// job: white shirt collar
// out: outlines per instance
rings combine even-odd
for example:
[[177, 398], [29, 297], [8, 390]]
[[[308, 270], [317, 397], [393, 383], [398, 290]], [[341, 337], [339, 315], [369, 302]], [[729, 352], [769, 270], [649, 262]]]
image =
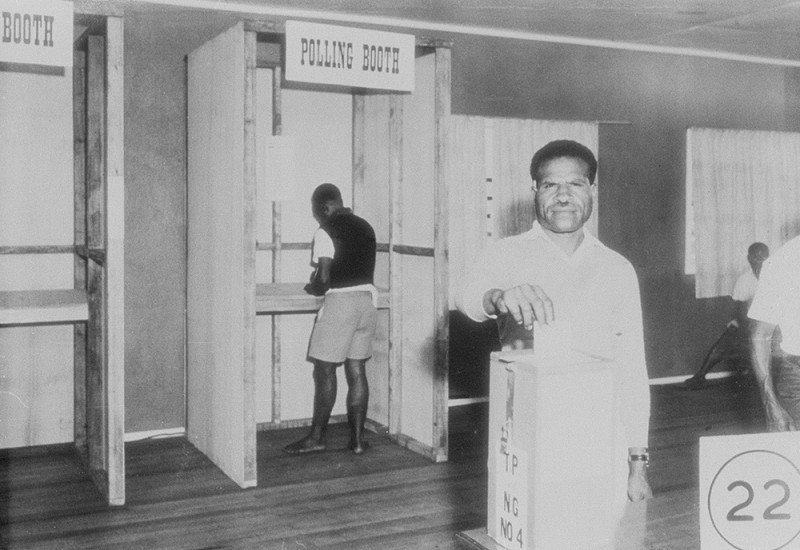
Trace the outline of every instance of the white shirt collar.
[[[562, 250], [553, 241], [543, 229], [538, 221], [534, 221], [531, 229], [522, 235], [525, 239], [533, 240], [536, 239], [545, 239], [549, 243], [559, 250]], [[581, 249], [593, 247], [604, 247], [604, 245], [593, 235], [591, 233], [585, 225], [583, 228], [584, 238], [573, 254], [574, 257]]]

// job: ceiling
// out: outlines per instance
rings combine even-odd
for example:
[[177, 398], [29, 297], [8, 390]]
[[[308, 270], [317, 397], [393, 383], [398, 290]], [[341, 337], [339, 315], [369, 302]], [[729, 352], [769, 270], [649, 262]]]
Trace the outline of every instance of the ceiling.
[[597, 42], [611, 46], [631, 47], [686, 48], [729, 53], [735, 55], [773, 58], [800, 61], [800, 1], [772, 0], [276, 0], [143, 0], [147, 3], [204, 7], [247, 12], [251, 7], [255, 13], [291, 17], [308, 18], [318, 14], [320, 19], [340, 24], [348, 22], [378, 24], [389, 18], [403, 21], [395, 26], [459, 32], [455, 27], [463, 28], [472, 33], [488, 30], [499, 35], [520, 34], [539, 40], [554, 37], [557, 41]]

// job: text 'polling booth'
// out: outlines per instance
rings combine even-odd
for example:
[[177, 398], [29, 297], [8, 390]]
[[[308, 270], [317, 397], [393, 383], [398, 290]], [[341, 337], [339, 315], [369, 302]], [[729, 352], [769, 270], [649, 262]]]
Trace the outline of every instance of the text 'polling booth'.
[[[435, 460], [447, 459], [446, 314], [447, 310], [446, 233], [443, 133], [450, 106], [450, 53], [448, 45], [403, 34], [291, 21], [284, 23], [242, 21], [190, 54], [188, 62], [188, 434], [191, 441], [242, 487], [256, 485], [255, 431], [308, 425], [313, 407], [312, 365], [306, 360], [308, 339], [321, 298], [303, 293], [310, 274], [311, 239], [317, 227], [311, 213], [310, 196], [317, 185], [330, 181], [341, 189], [345, 203], [374, 227], [377, 239], [378, 334], [366, 369], [371, 390], [367, 426]], [[342, 378], [333, 421], [344, 420], [346, 384]]]

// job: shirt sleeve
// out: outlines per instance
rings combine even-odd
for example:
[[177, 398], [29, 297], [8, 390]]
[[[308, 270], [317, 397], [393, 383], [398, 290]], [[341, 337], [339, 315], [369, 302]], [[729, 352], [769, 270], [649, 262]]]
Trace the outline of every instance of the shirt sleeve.
[[756, 289], [755, 295], [748, 311], [748, 317], [757, 320], [778, 325], [780, 319], [779, 315], [782, 305], [782, 285], [779, 275], [779, 269], [777, 269], [771, 257], [763, 263], [759, 278], [759, 283]]
[[319, 262], [319, 258], [325, 257], [330, 258], [334, 258], [335, 249], [334, 244], [328, 233], [323, 228], [318, 228], [313, 237], [312, 252], [312, 264], [315, 265]]
[[620, 301], [620, 308], [616, 316], [616, 325], [612, 336], [615, 340], [616, 356], [620, 369], [619, 383], [620, 417], [625, 428], [629, 447], [648, 447], [650, 415], [650, 396], [649, 379], [646, 365], [640, 292], [637, 276], [632, 266], [629, 266], [622, 278]]
[[483, 306], [483, 295], [492, 288], [506, 288], [501, 273], [497, 266], [505, 266], [501, 247], [497, 242], [483, 250], [465, 277], [461, 288], [456, 290], [456, 308], [474, 321], [481, 322], [494, 317], [487, 314]]
[[748, 302], [753, 298], [754, 290], [750, 277], [750, 272], [743, 272], [737, 279], [731, 296], [736, 301]]

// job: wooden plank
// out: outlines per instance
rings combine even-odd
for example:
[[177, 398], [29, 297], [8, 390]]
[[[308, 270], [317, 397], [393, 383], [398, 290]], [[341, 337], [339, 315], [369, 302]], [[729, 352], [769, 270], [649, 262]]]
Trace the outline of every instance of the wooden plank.
[[248, 31], [244, 32], [244, 49], [243, 53], [244, 73], [243, 107], [244, 119], [244, 157], [242, 201], [242, 235], [241, 239], [242, 253], [242, 355], [243, 359], [242, 372], [242, 408], [244, 475], [246, 479], [257, 480], [255, 402], [256, 324], [256, 206], [257, 196], [256, 103], [256, 63], [257, 53], [255, 32]]
[[352, 118], [353, 122], [352, 153], [353, 160], [352, 191], [352, 207], [355, 212], [364, 212], [364, 207], [366, 190], [365, 173], [365, 165], [366, 161], [365, 154], [366, 147], [365, 138], [365, 99], [363, 94], [353, 94], [352, 99]]
[[41, 75], [60, 76], [65, 76], [65, 69], [64, 67], [11, 62], [3, 61], [0, 64], [0, 72], [17, 72]]
[[81, 16], [89, 16], [93, 15], [106, 16], [123, 17], [124, 13], [124, 8], [121, 2], [113, 0], [73, 0], [73, 10], [79, 21]]
[[125, 407], [124, 390], [125, 354], [124, 268], [125, 210], [124, 165], [124, 25], [122, 17], [108, 17], [106, 24], [106, 64], [105, 68], [106, 84], [106, 161], [104, 215], [106, 243], [105, 284], [103, 292], [104, 321], [106, 364], [105, 404], [106, 409], [106, 458], [108, 483], [107, 492], [108, 503], [112, 505], [121, 505], [125, 503], [125, 469], [124, 424]]
[[[87, 298], [89, 310], [89, 320], [87, 326], [87, 340], [85, 374], [86, 410], [86, 440], [85, 456], [90, 473], [103, 493], [107, 493], [107, 477], [103, 475], [108, 466], [105, 450], [107, 446], [106, 415], [106, 352], [106, 314], [103, 304], [103, 297], [105, 286], [105, 275], [101, 266], [89, 261], [87, 275]], [[105, 99], [105, 37], [92, 35], [87, 39], [86, 140], [86, 242], [101, 249], [105, 247], [105, 191], [104, 187], [105, 169], [106, 118]]]
[[448, 270], [449, 222], [449, 214], [447, 144], [449, 125], [451, 86], [451, 51], [445, 48], [437, 48], [435, 54], [435, 91], [434, 95], [435, 125], [435, 151], [434, 162], [435, 166], [434, 227], [434, 306], [435, 346], [433, 425], [433, 438], [437, 461], [447, 460], [448, 448], [448, 413], [449, 391], [448, 375], [449, 321], [449, 297], [450, 279]]
[[[280, 242], [280, 249], [286, 251], [291, 250], [311, 250], [312, 246], [311, 242]], [[266, 243], [256, 242], [256, 251], [273, 251], [278, 249], [277, 243], [272, 242]]]
[[285, 34], [285, 24], [281, 22], [265, 20], [248, 20], [244, 22], [245, 30], [257, 33], [272, 34]]
[[242, 488], [257, 484], [254, 455], [255, 421], [248, 421], [254, 398], [251, 374], [245, 371], [252, 367], [251, 357], [244, 356], [250, 348], [249, 321], [256, 315], [250, 298], [254, 293], [253, 275], [249, 273], [255, 251], [255, 234], [247, 209], [255, 206], [251, 168], [245, 166], [245, 152], [254, 136], [252, 129], [246, 131], [245, 95], [246, 71], [253, 67], [245, 53], [245, 36], [243, 25], [239, 23], [189, 54], [188, 87], [188, 244], [187, 317], [188, 367], [187, 378], [187, 434], [190, 441]]
[[[275, 283], [265, 284], [256, 284], [256, 314], [300, 313], [317, 311], [321, 306], [324, 298], [320, 296], [313, 296], [304, 291], [304, 283]], [[378, 309], [386, 309], [390, 307], [390, 292], [386, 289], [379, 289], [378, 304]]]
[[86, 148], [87, 161], [86, 168], [87, 202], [86, 211], [86, 245], [93, 248], [104, 248], [106, 243], [104, 218], [105, 192], [103, 181], [105, 174], [105, 138], [106, 120], [105, 97], [105, 39], [101, 36], [89, 36], [88, 41], [87, 70], [87, 87], [86, 94], [87, 108], [86, 123], [87, 127]]
[[[74, 187], [74, 242], [76, 246], [85, 245], [86, 241], [86, 57], [84, 52], [76, 51], [74, 55], [73, 68], [73, 140], [74, 146], [73, 157], [74, 169], [73, 173]], [[82, 449], [86, 449], [86, 338], [87, 328], [85, 324], [76, 324], [73, 330], [73, 404], [73, 428], [75, 445]], [[73, 263], [73, 274], [74, 288], [83, 292], [85, 298], [87, 264], [85, 259], [76, 254]], [[88, 319], [88, 304], [85, 312]]]
[[87, 284], [87, 297], [89, 312], [89, 318], [87, 326], [87, 338], [85, 375], [87, 443], [85, 455], [90, 472], [99, 484], [104, 484], [104, 478], [95, 476], [99, 472], [105, 472], [107, 468], [105, 450], [107, 446], [107, 433], [105, 427], [106, 416], [105, 387], [106, 354], [105, 349], [106, 338], [105, 331], [105, 311], [102, 298], [105, 281], [103, 269], [99, 266], [90, 263], [88, 267]]
[[[388, 147], [390, 102], [390, 96], [353, 93], [352, 138], [353, 208], [356, 213], [365, 217], [374, 228], [377, 240], [385, 242], [376, 244], [376, 252], [388, 252], [390, 228], [389, 158], [391, 154]], [[379, 322], [373, 349], [373, 356], [367, 371], [370, 390], [369, 421], [378, 421], [385, 425], [389, 425], [390, 396], [392, 391], [399, 391], [399, 388], [392, 388], [389, 381], [392, 344], [390, 340], [391, 311], [379, 316]], [[390, 258], [388, 254], [378, 254], [376, 258], [375, 283], [379, 288], [390, 288], [389, 264]], [[388, 293], [385, 307], [390, 308]], [[383, 302], [383, 293], [378, 300]]]
[[454, 44], [452, 40], [438, 39], [438, 38], [419, 36], [415, 36], [415, 44], [417, 47], [430, 48], [442, 49], [443, 48], [452, 48]]
[[25, 254], [70, 254], [75, 252], [75, 247], [71, 245], [38, 245], [34, 246], [0, 246], [0, 255]]
[[0, 291], [0, 325], [13, 325], [86, 322], [89, 316], [86, 294], [83, 290], [64, 289], [66, 290], [7, 291]]
[[414, 256], [436, 257], [441, 254], [437, 252], [436, 247], [427, 247], [396, 244], [392, 246], [392, 251], [398, 254]]
[[[389, 397], [388, 414], [390, 434], [399, 435], [402, 427], [403, 334], [402, 281], [402, 262], [394, 252], [389, 254], [389, 287], [391, 291], [390, 322], [389, 332], [390, 339], [388, 386]], [[393, 251], [402, 231], [402, 195], [403, 161], [403, 97], [393, 93], [389, 100], [389, 211], [389, 249]]]
[[75, 246], [75, 254], [84, 260], [88, 260], [90, 259], [97, 264], [102, 265], [106, 263], [106, 249], [90, 248], [84, 246]]
[[[281, 370], [282, 363], [281, 358], [281, 319], [276, 315], [271, 318], [272, 400], [272, 422], [281, 422], [282, 415], [281, 406], [282, 381]], [[281, 249], [282, 245], [281, 228], [281, 205], [279, 201], [272, 201], [272, 235], [274, 248], [272, 258], [272, 283], [279, 283], [281, 279]], [[273, 135], [278, 136], [282, 135], [282, 71], [280, 67], [276, 67], [273, 72], [273, 88], [272, 92], [273, 106]]]
[[[434, 258], [392, 254], [397, 260], [399, 272], [392, 288], [403, 298], [397, 303], [402, 315], [401, 362], [402, 394], [400, 399], [402, 436], [419, 442], [429, 449], [438, 449], [438, 441], [434, 440], [434, 392], [436, 376], [436, 341], [434, 281]], [[415, 88], [414, 93], [403, 95], [403, 144], [401, 189], [397, 191], [403, 199], [394, 216], [398, 219], [398, 230], [392, 245], [434, 247], [436, 184], [435, 55], [427, 54], [415, 59]]]
[[[285, 34], [285, 23], [277, 21], [265, 20], [249, 20], [244, 22], [246, 31], [253, 31], [261, 34], [274, 35], [281, 35]], [[415, 36], [415, 46], [419, 47], [434, 48], [453, 48], [453, 41], [422, 36]]]

